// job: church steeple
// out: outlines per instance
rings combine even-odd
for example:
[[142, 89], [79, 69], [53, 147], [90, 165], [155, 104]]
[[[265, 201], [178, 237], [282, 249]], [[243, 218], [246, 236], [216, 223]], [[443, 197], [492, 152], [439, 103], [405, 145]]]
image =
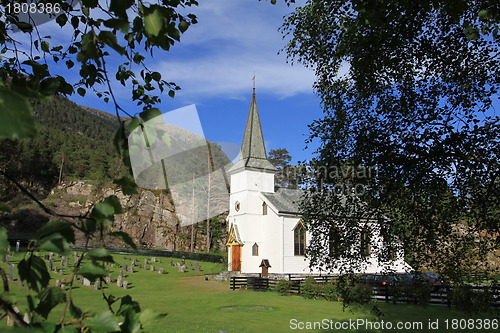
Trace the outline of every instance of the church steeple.
[[277, 170], [267, 159], [267, 157], [262, 130], [256, 99], [255, 87], [254, 85], [251, 103], [242, 144], [240, 160], [232, 167], [230, 171], [234, 171], [241, 168], [254, 168], [276, 172]]

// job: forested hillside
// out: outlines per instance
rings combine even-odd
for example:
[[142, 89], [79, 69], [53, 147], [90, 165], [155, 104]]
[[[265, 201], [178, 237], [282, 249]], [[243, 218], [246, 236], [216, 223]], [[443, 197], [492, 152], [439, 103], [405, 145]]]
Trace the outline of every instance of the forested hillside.
[[[81, 180], [111, 180], [120, 176], [127, 172], [111, 141], [119, 125], [117, 118], [111, 114], [91, 108], [80, 106], [63, 97], [56, 97], [50, 101], [33, 105], [33, 113], [37, 121], [38, 134], [35, 138], [22, 140], [0, 140], [0, 168], [13, 177], [26, 185], [36, 187], [40, 193], [48, 191], [60, 181]], [[178, 169], [186, 173], [189, 177], [206, 173], [207, 167], [207, 154], [191, 154], [182, 158], [184, 162]], [[230, 162], [217, 144], [212, 143], [213, 161], [216, 169]], [[9, 201], [17, 191], [12, 185], [7, 183], [2, 179], [0, 183], [0, 201]], [[172, 138], [172, 143], [182, 145], [178, 140], [191, 140], [192, 135], [187, 135], [185, 130], [176, 129]]]

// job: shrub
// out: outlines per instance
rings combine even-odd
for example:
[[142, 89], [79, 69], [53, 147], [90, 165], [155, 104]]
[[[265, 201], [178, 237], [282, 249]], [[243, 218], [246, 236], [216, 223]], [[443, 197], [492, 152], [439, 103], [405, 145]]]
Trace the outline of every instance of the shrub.
[[301, 286], [300, 292], [301, 296], [307, 299], [315, 299], [320, 297], [321, 295], [320, 285], [318, 285], [316, 281], [312, 276], [311, 278], [310, 276], [306, 278], [304, 282]]
[[450, 297], [452, 306], [458, 311], [471, 312], [479, 313], [488, 311], [494, 299], [491, 293], [487, 290], [474, 290], [472, 286], [466, 285], [461, 285], [453, 288], [448, 297]]
[[362, 284], [356, 284], [344, 289], [342, 293], [342, 297], [344, 305], [357, 304], [367, 304], [371, 302], [372, 298], [373, 291], [371, 286]]
[[340, 299], [340, 294], [335, 284], [331, 283], [328, 283], [322, 286], [322, 293], [324, 298], [328, 301], [339, 301]]
[[281, 280], [277, 282], [275, 287], [275, 291], [279, 292], [282, 295], [289, 295], [291, 294], [291, 290], [293, 283], [292, 281], [286, 280]]

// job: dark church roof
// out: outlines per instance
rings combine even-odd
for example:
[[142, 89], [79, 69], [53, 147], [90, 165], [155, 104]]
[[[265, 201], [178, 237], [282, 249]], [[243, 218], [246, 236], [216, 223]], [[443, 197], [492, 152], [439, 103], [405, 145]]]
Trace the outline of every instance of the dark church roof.
[[304, 191], [300, 190], [281, 188], [274, 193], [262, 193], [265, 199], [267, 199], [278, 211], [278, 213], [284, 213], [299, 214], [299, 205], [303, 192]]
[[267, 157], [258, 110], [256, 99], [255, 90], [252, 95], [252, 99], [245, 130], [243, 141], [242, 143], [240, 160], [235, 163], [228, 172], [232, 172], [242, 168], [254, 168], [263, 170], [267, 170], [271, 172], [277, 172], [277, 170], [269, 161]]

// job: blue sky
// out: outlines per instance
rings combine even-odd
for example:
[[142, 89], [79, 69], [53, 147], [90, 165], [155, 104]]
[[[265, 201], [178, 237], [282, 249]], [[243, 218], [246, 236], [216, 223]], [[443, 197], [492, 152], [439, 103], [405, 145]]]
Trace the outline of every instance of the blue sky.
[[[173, 99], [165, 95], [160, 109], [165, 112], [192, 104], [196, 105], [206, 138], [215, 142], [230, 142], [240, 145], [252, 94], [252, 76], [256, 75], [257, 98], [267, 149], [288, 148], [294, 162], [311, 158], [314, 149], [304, 150], [308, 131], [307, 125], [321, 116], [319, 101], [312, 88], [314, 77], [313, 72], [297, 64], [293, 66], [287, 63], [285, 55], [278, 53], [286, 44], [278, 30], [283, 21], [283, 16], [293, 11], [293, 7], [288, 7], [283, 3], [273, 6], [268, 1], [248, 0], [201, 0], [199, 7], [187, 8], [184, 12], [197, 14], [199, 23], [191, 27], [181, 38], [181, 42], [173, 47], [170, 52], [155, 52], [154, 57], [146, 61], [149, 67], [162, 73], [164, 79], [175, 82], [182, 88]], [[131, 102], [129, 89], [117, 85], [114, 89], [121, 105], [133, 115], [142, 109]], [[112, 106], [88, 94], [83, 98], [77, 95], [70, 98], [77, 103], [114, 113]], [[71, 29], [55, 35], [53, 29], [60, 29], [53, 21], [41, 26], [57, 40], [70, 37]], [[77, 72], [70, 73], [66, 69], [66, 75], [77, 79]]]

